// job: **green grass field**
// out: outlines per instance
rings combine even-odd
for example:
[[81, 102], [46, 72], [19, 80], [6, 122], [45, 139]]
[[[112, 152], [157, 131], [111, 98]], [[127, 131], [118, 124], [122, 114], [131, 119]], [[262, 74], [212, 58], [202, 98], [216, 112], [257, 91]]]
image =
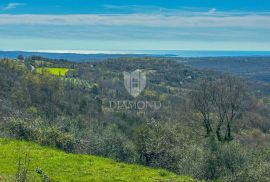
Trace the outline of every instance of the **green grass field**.
[[183, 176], [178, 176], [165, 170], [159, 169], [153, 169], [138, 165], [132, 165], [123, 163], [119, 163], [109, 159], [94, 156], [86, 155], [67, 154], [67, 153], [54, 149], [39, 146], [39, 145], [29, 142], [4, 139], [0, 138], [0, 181], [14, 181], [18, 166], [19, 153], [23, 159], [27, 153], [30, 157], [29, 172], [29, 181], [42, 181], [41, 177], [35, 172], [36, 168], [41, 168], [52, 181], [67, 182], [71, 181], [86, 182], [97, 182], [101, 181], [112, 182], [126, 181], [143, 182], [163, 182], [167, 181], [174, 182], [191, 182], [196, 181], [191, 178]]
[[73, 69], [65, 68], [53, 68], [43, 67], [39, 67], [41, 68], [37, 68], [36, 71], [38, 73], [43, 73], [45, 71], [46, 73], [46, 71], [53, 75], [58, 76], [64, 76], [66, 75], [68, 71], [72, 70]]

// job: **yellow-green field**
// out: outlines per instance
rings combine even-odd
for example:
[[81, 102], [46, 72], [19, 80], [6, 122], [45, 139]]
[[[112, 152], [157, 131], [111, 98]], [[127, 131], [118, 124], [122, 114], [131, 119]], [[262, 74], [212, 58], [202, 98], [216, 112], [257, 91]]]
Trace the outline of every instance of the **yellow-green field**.
[[65, 76], [68, 72], [72, 70], [73, 69], [65, 68], [55, 68], [41, 67], [42, 68], [38, 68], [37, 67], [36, 72], [42, 74], [40, 73], [47, 72], [48, 72], [53, 75], [58, 76]]
[[5, 139], [0, 138], [0, 181], [14, 181], [18, 166], [17, 167], [19, 153], [20, 149], [24, 159], [25, 153], [28, 153], [30, 157], [29, 172], [28, 177], [30, 181], [42, 181], [41, 177], [35, 172], [36, 168], [41, 168], [44, 173], [53, 181], [66, 182], [72, 181], [85, 182], [100, 182], [104, 181], [109, 182], [119, 182], [117, 181], [126, 182], [163, 182], [167, 181], [174, 182], [191, 182], [196, 181], [191, 178], [184, 176], [178, 176], [165, 170], [159, 169], [153, 169], [138, 165], [132, 165], [123, 163], [119, 163], [109, 159], [94, 156], [86, 155], [67, 154], [67, 153], [54, 149], [39, 146], [39, 145], [29, 142]]

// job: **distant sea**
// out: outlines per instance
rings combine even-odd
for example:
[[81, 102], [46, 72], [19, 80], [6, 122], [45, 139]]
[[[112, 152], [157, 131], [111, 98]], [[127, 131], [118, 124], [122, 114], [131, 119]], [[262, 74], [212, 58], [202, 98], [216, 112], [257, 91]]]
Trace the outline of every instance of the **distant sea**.
[[125, 51], [102, 51], [80, 50], [32, 50], [30, 51], [0, 51], [0, 58], [15, 58], [19, 55], [23, 55], [23, 56], [27, 57], [35, 55], [36, 56], [40, 56], [57, 59], [66, 59], [72, 61], [80, 61], [99, 60], [108, 58], [129, 57], [143, 57], [147, 56], [166, 57], [229, 57], [242, 56], [246, 57], [255, 56], [270, 56], [270, 51], [198, 51], [176, 50], [147, 50]]
[[152, 54], [161, 55], [166, 55], [178, 57], [224, 57], [243, 56], [270, 56], [270, 51], [191, 51], [193, 50], [187, 51], [168, 50], [164, 51], [143, 51], [143, 52]]

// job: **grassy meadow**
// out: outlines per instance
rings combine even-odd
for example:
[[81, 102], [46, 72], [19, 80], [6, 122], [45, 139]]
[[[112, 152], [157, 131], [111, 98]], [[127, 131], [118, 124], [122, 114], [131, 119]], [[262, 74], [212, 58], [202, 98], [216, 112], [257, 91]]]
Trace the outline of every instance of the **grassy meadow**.
[[65, 68], [51, 68], [45, 67], [45, 68], [43, 67], [39, 67], [41, 68], [37, 68], [36, 71], [38, 73], [48, 72], [52, 75], [59, 76], [65, 76], [68, 72], [72, 70], [73, 69]]
[[169, 181], [190, 182], [195, 181], [189, 177], [179, 176], [161, 169], [153, 169], [141, 166], [122, 163], [119, 163], [110, 159], [86, 155], [80, 155], [70, 154], [54, 149], [42, 147], [36, 144], [29, 142], [5, 139], [0, 139], [0, 181], [14, 181], [18, 167], [18, 159], [20, 155], [22, 159], [21, 162], [23, 165], [26, 154], [29, 155], [28, 179], [31, 181], [42, 181], [42, 177], [36, 172], [37, 167], [44, 172], [42, 173], [47, 175], [51, 181], [81, 181], [79, 182], [88, 181], [138, 181], [142, 182], [145, 181], [149, 182], [153, 181]]

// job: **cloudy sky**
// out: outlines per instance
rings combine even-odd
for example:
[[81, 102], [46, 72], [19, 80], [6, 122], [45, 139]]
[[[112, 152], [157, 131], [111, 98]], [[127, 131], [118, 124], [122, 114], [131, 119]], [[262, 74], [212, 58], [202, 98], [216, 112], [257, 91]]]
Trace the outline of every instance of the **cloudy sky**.
[[40, 1], [36, 0], [16, 0], [12, 1], [4, 0], [0, 0], [0, 50], [270, 50], [270, 0], [264, 0], [154, 0], [90, 0], [44, 0]]

